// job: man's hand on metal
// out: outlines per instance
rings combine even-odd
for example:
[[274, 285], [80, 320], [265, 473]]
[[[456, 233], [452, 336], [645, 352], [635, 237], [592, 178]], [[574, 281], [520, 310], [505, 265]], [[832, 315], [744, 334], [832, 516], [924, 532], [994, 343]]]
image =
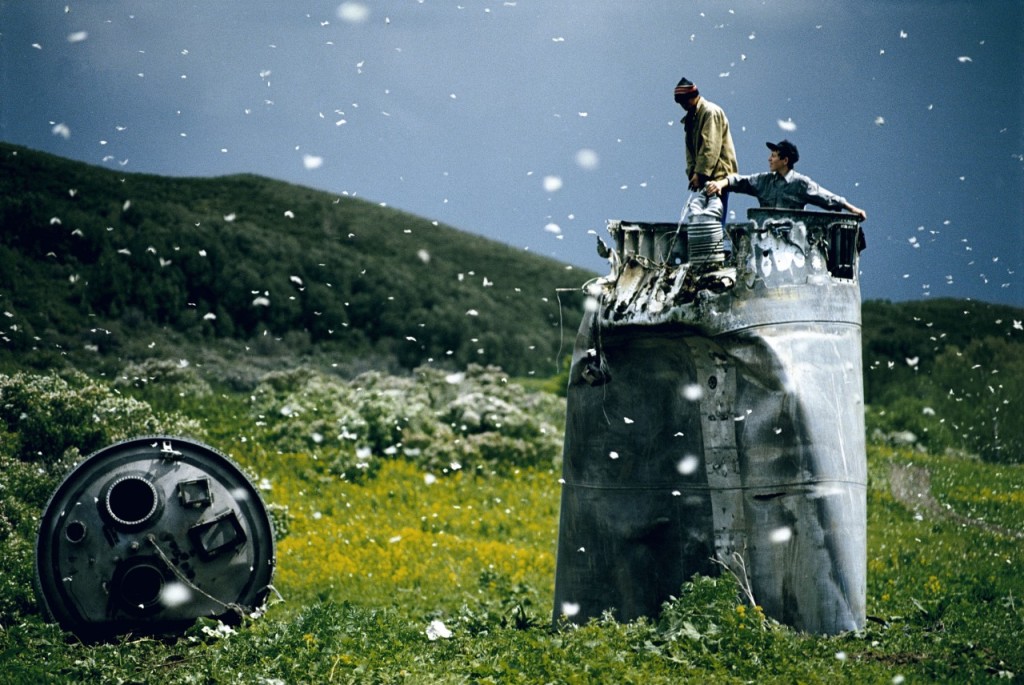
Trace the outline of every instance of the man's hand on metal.
[[865, 211], [851, 204], [847, 204], [846, 209], [850, 212], [856, 215], [861, 222], [866, 221], [867, 215]]

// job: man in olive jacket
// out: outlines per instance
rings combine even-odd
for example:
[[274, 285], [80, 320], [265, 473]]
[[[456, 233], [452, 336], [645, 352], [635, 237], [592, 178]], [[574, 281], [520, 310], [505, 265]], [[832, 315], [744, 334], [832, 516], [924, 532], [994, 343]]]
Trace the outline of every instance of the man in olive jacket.
[[738, 173], [737, 159], [727, 117], [720, 107], [701, 96], [696, 86], [686, 78], [682, 78], [674, 89], [674, 99], [687, 113], [681, 121], [684, 126], [687, 168], [688, 188], [696, 193], [690, 199], [687, 209], [690, 222], [710, 219], [724, 220], [728, 196], [705, 193], [705, 186], [709, 181], [725, 179], [729, 174]]

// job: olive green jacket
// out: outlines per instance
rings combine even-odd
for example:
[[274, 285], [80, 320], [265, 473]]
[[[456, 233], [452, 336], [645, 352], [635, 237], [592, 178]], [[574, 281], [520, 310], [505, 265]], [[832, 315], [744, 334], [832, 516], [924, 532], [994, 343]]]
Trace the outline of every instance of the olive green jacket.
[[687, 168], [687, 179], [691, 178], [694, 173], [698, 174], [702, 183], [709, 180], [720, 180], [731, 174], [738, 173], [737, 159], [727, 117], [720, 107], [700, 96], [697, 101], [695, 108], [682, 119], [685, 133]]

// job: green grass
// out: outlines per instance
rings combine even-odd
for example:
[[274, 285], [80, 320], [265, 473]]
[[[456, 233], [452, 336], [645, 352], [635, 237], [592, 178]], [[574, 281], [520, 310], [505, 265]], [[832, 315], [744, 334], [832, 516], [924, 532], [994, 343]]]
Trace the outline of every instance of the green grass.
[[[287, 534], [279, 541], [275, 596], [263, 614], [232, 630], [204, 620], [176, 640], [129, 636], [113, 644], [85, 646], [29, 610], [0, 616], [0, 683], [653, 683], [706, 682], [853, 683], [977, 682], [1024, 673], [1024, 653], [1018, 636], [1024, 627], [1023, 587], [1019, 533], [1024, 531], [1024, 468], [873, 446], [869, 448], [868, 626], [862, 631], [834, 637], [803, 635], [769, 620], [741, 600], [733, 578], [698, 578], [681, 588], [659, 618], [622, 624], [607, 620], [576, 627], [550, 625], [560, 474], [556, 463], [540, 461], [503, 469], [482, 458], [445, 466], [418, 458], [381, 458], [372, 472], [354, 482], [343, 478], [329, 465], [339, 448], [277, 450], [302, 435], [291, 422], [261, 412], [289, 395], [278, 380], [278, 395], [218, 393], [216, 402], [146, 388], [149, 402], [201, 422], [206, 440], [235, 457], [262, 485], [265, 497], [287, 524]], [[906, 505], [891, 494], [892, 471], [910, 465], [927, 469], [941, 513]], [[517, 391], [484, 373], [474, 381], [496, 395]], [[427, 626], [442, 621], [451, 636], [430, 640]], [[312, 400], [303, 422], [330, 410]], [[377, 396], [365, 396], [366, 405], [391, 417]], [[324, 396], [339, 390], [329, 383]]]

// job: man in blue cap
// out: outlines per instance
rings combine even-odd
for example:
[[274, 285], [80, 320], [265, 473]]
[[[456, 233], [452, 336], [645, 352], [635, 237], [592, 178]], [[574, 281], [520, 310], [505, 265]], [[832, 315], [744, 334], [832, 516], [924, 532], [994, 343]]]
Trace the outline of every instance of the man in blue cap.
[[723, 179], [716, 179], [709, 182], [706, 189], [708, 193], [719, 194], [726, 190], [758, 197], [759, 206], [789, 209], [802, 209], [808, 204], [835, 211], [845, 210], [857, 216], [861, 222], [867, 219], [866, 212], [839, 196], [821, 187], [807, 176], [794, 172], [793, 167], [799, 159], [799, 153], [795, 145], [786, 139], [776, 143], [765, 143], [770, 151], [768, 172], [750, 175], [731, 173]]

